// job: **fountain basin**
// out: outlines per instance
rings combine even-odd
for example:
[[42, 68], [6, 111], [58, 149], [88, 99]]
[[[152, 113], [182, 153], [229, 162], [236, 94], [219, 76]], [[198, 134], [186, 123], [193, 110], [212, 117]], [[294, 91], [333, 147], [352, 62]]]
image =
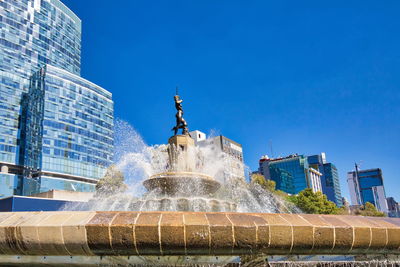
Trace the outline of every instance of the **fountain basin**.
[[176, 212], [16, 212], [14, 213], [0, 213], [0, 255], [69, 256], [197, 256], [268, 255], [296, 255], [300, 254], [311, 255], [356, 255], [364, 254], [387, 255], [400, 255], [400, 219], [351, 216], [308, 215], [249, 213]]
[[137, 201], [134, 205], [132, 210], [136, 210], [141, 211], [141, 210], [150, 211], [181, 211], [204, 212], [233, 212], [237, 210], [237, 206], [234, 202], [230, 201], [210, 198], [196, 197], [171, 197], [167, 196], [162, 198], [151, 198], [144, 200]]
[[177, 196], [175, 195], [191, 197], [192, 196], [198, 196], [209, 195], [215, 193], [220, 187], [220, 183], [215, 180], [211, 177], [207, 175], [199, 173], [191, 172], [167, 172], [163, 173], [160, 173], [152, 176], [148, 179], [143, 182], [143, 184], [147, 190], [151, 191], [159, 189], [161, 193], [170, 196]]

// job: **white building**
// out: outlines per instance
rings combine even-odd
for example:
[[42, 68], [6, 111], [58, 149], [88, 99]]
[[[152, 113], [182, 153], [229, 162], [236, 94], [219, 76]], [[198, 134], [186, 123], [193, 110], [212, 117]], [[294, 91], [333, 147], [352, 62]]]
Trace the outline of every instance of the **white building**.
[[243, 158], [243, 152], [242, 145], [222, 135], [214, 137], [207, 139], [206, 134], [198, 130], [190, 132], [190, 136], [194, 139], [197, 146], [210, 146], [212, 150], [215, 150], [215, 153], [220, 153], [223, 155], [224, 165], [223, 175], [224, 179], [232, 178], [236, 178], [245, 179], [245, 170]]
[[363, 205], [363, 201], [362, 201], [360, 193], [360, 189], [358, 179], [356, 173], [357, 172], [349, 172], [347, 176], [347, 181], [349, 189], [351, 205], [356, 206]]
[[387, 213], [389, 212], [385, 190], [383, 185], [379, 186], [373, 186], [372, 189], [375, 206], [379, 211]]
[[197, 130], [190, 132], [190, 134], [191, 138], [195, 140], [195, 144], [198, 145], [198, 143], [199, 143], [206, 140], [206, 134]]
[[309, 187], [310, 189], [311, 187], [314, 193], [318, 192], [322, 192], [321, 178], [322, 174], [322, 173], [318, 171], [313, 168], [308, 168]]

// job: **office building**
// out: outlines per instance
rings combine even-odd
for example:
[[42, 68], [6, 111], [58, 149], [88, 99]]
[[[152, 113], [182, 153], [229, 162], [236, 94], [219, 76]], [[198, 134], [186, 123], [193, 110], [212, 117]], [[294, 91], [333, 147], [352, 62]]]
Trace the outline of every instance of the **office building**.
[[265, 178], [276, 182], [276, 188], [290, 194], [296, 194], [307, 188], [311, 188], [314, 192], [321, 191], [321, 184], [320, 180], [321, 174], [317, 169], [310, 168], [306, 156], [295, 154], [287, 157], [283, 157], [272, 159], [267, 156], [262, 157], [259, 162], [259, 171]]
[[224, 164], [223, 169], [220, 174], [224, 180], [241, 179], [245, 179], [245, 170], [243, 156], [243, 150], [242, 145], [222, 135], [214, 137], [208, 138], [205, 133], [204, 133], [197, 130], [190, 132], [190, 136], [194, 139], [197, 146], [204, 147], [206, 146], [212, 149], [215, 154], [219, 154], [223, 155], [223, 160]]
[[400, 218], [400, 206], [398, 202], [392, 197], [388, 197], [387, 199], [388, 209], [388, 215], [389, 217]]
[[355, 171], [348, 172], [347, 182], [348, 182], [350, 196], [352, 205], [364, 205], [368, 202], [372, 203], [379, 211], [383, 212], [388, 213], [388, 208], [384, 186], [383, 179], [382, 170], [378, 168], [375, 169], [359, 170], [358, 166], [356, 165]]
[[328, 200], [332, 201], [339, 207], [343, 206], [339, 178], [338, 171], [335, 165], [327, 162], [325, 152], [320, 154], [307, 157], [308, 159], [309, 166], [317, 170], [322, 174], [321, 178], [322, 192], [327, 196]]
[[0, 198], [16, 194], [28, 195], [48, 191], [52, 189], [80, 191], [93, 191], [97, 181], [104, 173], [106, 168], [111, 162], [113, 150], [113, 104], [110, 92], [80, 77], [81, 61], [81, 20], [59, 0], [5, 0], [0, 2], [0, 183]]
[[276, 189], [279, 190], [293, 194], [295, 190], [293, 178], [293, 175], [288, 171], [282, 168], [279, 168], [279, 166], [271, 165], [272, 166], [266, 168], [266, 170], [269, 174], [267, 177], [272, 180], [275, 181], [276, 185]]

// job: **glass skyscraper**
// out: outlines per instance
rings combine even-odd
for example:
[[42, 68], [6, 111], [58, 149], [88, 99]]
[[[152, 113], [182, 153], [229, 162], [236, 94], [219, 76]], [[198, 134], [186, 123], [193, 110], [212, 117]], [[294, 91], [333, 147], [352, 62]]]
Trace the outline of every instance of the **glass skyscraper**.
[[325, 152], [320, 154], [311, 156], [308, 156], [308, 162], [310, 166], [322, 173], [321, 179], [322, 191], [327, 197], [331, 201], [335, 203], [339, 207], [343, 206], [343, 202], [341, 192], [338, 172], [336, 166], [331, 163], [327, 163]]
[[260, 165], [259, 171], [263, 174], [266, 179], [270, 179], [276, 181], [276, 188], [290, 194], [296, 194], [303, 190], [307, 188], [312, 188], [311, 182], [308, 175], [308, 170], [309, 166], [306, 157], [302, 155], [293, 155], [283, 158], [272, 159], [262, 158], [259, 163]]
[[277, 190], [281, 190], [289, 193], [294, 194], [295, 190], [293, 178], [292, 174], [288, 171], [277, 166], [271, 166], [269, 171], [271, 179], [271, 180], [275, 181]]
[[59, 0], [1, 0], [0, 5], [0, 170], [0, 197], [16, 194], [30, 194], [54, 189], [84, 191], [93, 191], [97, 180], [104, 174], [106, 168], [111, 162], [113, 150], [113, 103], [111, 93], [100, 87], [80, 77], [81, 55], [81, 20]]
[[356, 171], [348, 172], [348, 176], [347, 178], [352, 205], [364, 205], [368, 202], [374, 205], [379, 211], [388, 212], [388, 208], [386, 195], [383, 181], [383, 177], [382, 170], [378, 168], [375, 169], [359, 170], [356, 164]]

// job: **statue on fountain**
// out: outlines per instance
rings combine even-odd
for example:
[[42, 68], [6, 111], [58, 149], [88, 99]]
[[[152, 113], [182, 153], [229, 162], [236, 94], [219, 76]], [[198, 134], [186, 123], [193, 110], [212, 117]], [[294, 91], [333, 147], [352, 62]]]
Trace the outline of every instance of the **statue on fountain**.
[[[190, 135], [188, 130], [187, 123], [183, 117], [182, 101], [177, 91], [174, 97], [176, 111], [176, 125], [172, 130], [176, 133], [168, 139], [168, 161], [163, 172], [154, 174], [147, 179], [143, 181], [144, 187], [150, 192], [147, 199], [138, 204], [141, 208], [145, 206], [147, 210], [157, 210], [168, 211], [172, 210], [185, 211], [236, 211], [236, 203], [229, 200], [217, 198], [216, 192], [220, 188], [221, 184], [211, 176], [202, 173], [202, 168], [197, 165], [198, 161], [199, 152], [196, 148], [195, 141]], [[182, 129], [182, 134], [178, 134], [179, 129]]]
[[176, 118], [176, 126], [171, 129], [174, 131], [174, 135], [177, 135], [179, 129], [182, 129], [182, 134], [185, 135], [189, 135], [189, 131], [187, 125], [187, 123], [183, 117], [183, 112], [182, 103], [183, 101], [177, 93], [174, 97], [175, 103], [175, 108], [177, 109]]

